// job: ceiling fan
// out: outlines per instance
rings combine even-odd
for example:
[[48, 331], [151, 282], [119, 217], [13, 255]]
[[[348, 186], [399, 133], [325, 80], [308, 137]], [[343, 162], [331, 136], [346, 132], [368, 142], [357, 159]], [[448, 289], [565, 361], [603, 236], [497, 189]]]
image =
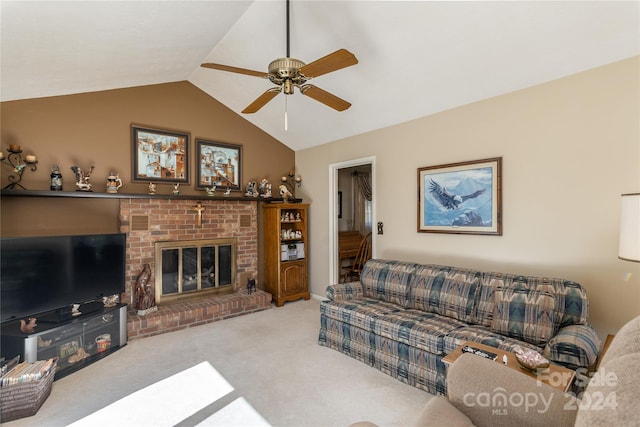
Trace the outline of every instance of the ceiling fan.
[[267, 73], [215, 63], [207, 63], [201, 64], [202, 67], [237, 73], [269, 79], [276, 86], [267, 90], [241, 112], [246, 114], [255, 113], [282, 91], [286, 95], [292, 95], [296, 86], [301, 93], [338, 111], [343, 111], [351, 107], [350, 103], [316, 86], [306, 83], [310, 79], [357, 64], [358, 60], [352, 53], [345, 49], [340, 49], [308, 64], [300, 60], [290, 57], [289, 0], [286, 0], [286, 57], [276, 59], [269, 64]]

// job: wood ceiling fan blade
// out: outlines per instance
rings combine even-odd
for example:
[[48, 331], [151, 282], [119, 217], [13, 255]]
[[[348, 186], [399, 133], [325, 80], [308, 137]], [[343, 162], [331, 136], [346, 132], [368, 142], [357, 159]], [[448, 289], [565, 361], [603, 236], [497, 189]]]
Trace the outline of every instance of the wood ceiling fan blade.
[[343, 111], [349, 108], [351, 105], [350, 103], [328, 92], [313, 85], [307, 84], [300, 87], [301, 93], [338, 111]]
[[220, 70], [223, 71], [231, 72], [248, 75], [265, 78], [268, 78], [268, 73], [251, 70], [237, 67], [214, 63], [205, 63], [201, 64], [201, 68], [202, 67]]
[[300, 68], [299, 73], [308, 78], [313, 78], [331, 72], [357, 64], [358, 61], [354, 54], [345, 49], [340, 49]]
[[255, 113], [265, 105], [277, 95], [281, 90], [281, 86], [276, 88], [271, 88], [266, 91], [242, 111], [242, 113], [247, 114]]

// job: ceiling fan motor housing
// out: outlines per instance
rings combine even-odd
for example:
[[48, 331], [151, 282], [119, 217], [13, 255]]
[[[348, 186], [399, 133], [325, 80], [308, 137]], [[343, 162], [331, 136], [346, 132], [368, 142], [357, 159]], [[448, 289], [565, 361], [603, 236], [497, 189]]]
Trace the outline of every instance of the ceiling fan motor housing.
[[277, 85], [283, 85], [283, 92], [286, 94], [293, 94], [294, 86], [303, 84], [307, 79], [298, 72], [300, 68], [306, 65], [305, 63], [297, 59], [291, 58], [280, 58], [273, 61], [269, 64], [269, 80]]

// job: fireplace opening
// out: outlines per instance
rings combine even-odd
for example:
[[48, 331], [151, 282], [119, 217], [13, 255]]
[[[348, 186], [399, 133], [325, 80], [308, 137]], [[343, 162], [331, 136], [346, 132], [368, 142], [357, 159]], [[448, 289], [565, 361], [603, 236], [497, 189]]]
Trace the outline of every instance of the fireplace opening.
[[207, 295], [233, 292], [236, 279], [236, 239], [205, 239], [203, 240], [195, 240], [160, 242], [155, 242], [155, 286], [156, 302], [159, 304], [178, 300], [191, 299]]

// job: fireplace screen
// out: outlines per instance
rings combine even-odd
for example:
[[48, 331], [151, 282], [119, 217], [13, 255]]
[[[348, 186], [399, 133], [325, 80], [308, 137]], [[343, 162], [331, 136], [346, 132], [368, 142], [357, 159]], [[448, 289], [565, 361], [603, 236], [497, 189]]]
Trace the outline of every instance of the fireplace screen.
[[169, 299], [174, 299], [188, 294], [209, 293], [225, 288], [232, 289], [235, 281], [235, 242], [232, 238], [222, 240], [208, 240], [165, 242], [156, 242], [156, 298], [158, 302]]

